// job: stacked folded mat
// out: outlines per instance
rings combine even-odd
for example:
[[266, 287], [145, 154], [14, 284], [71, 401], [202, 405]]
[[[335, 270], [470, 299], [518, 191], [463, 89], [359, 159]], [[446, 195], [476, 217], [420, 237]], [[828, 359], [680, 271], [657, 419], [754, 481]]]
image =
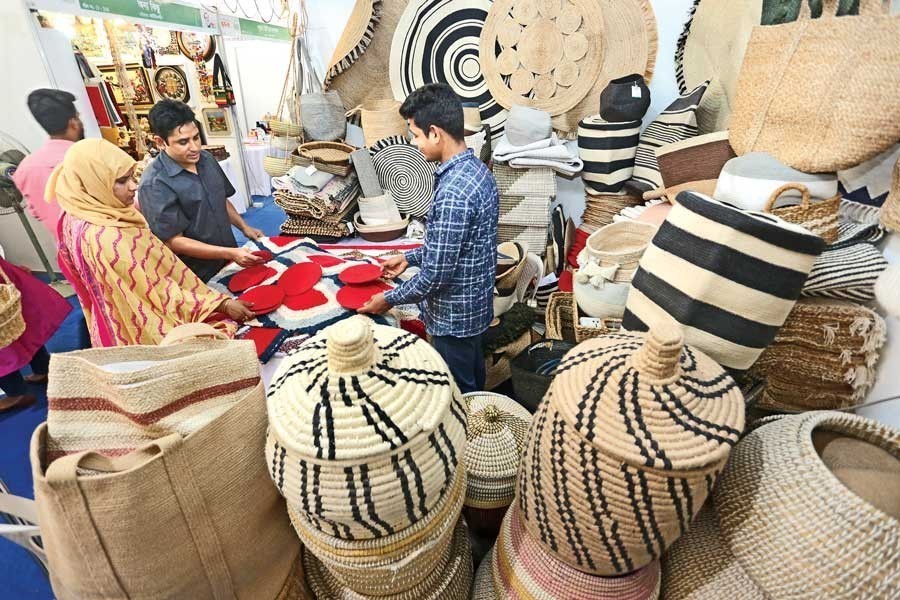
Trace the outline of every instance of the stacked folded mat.
[[652, 327], [647, 336], [617, 333], [586, 341], [566, 354], [532, 421], [518, 473], [516, 500], [508, 511], [488, 565], [480, 567], [472, 597], [480, 599], [523, 598], [651, 599], [659, 597], [660, 575], [659, 559], [668, 546], [685, 533], [713, 486], [744, 426], [744, 399], [734, 380], [708, 356], [684, 344], [680, 328], [670, 323]]
[[316, 238], [339, 238], [348, 236], [353, 232], [350, 224], [360, 191], [359, 181], [355, 173], [350, 173], [346, 178], [319, 171], [310, 174], [305, 167], [293, 167], [287, 175], [273, 179], [275, 203], [285, 211], [287, 218], [280, 228], [284, 235], [305, 236]]
[[517, 169], [501, 164], [495, 164], [492, 170], [498, 186], [500, 213], [498, 223], [498, 242], [516, 242], [524, 246], [527, 251], [543, 256], [546, 251], [548, 229], [550, 222], [550, 203], [556, 195], [556, 183], [553, 171], [544, 167]]
[[434, 349], [419, 337], [399, 329], [375, 324], [359, 315], [326, 329], [293, 352], [276, 374], [268, 393], [269, 428], [265, 456], [272, 480], [286, 500], [291, 521], [305, 547], [304, 564], [313, 593], [320, 598], [467, 599], [472, 576], [472, 566], [466, 526], [459, 517], [466, 494], [465, 452], [467, 408], [446, 366]]

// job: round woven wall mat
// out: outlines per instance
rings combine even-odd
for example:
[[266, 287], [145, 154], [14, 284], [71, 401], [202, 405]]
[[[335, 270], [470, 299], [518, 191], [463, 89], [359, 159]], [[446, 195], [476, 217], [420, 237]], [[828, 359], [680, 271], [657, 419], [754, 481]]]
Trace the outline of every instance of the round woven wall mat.
[[[558, 115], [569, 110], [581, 101], [593, 87], [601, 70], [603, 55], [602, 33], [604, 28], [603, 14], [599, 0], [567, 0], [563, 2], [536, 0], [497, 0], [492, 5], [485, 21], [480, 41], [482, 70], [489, 89], [499, 103], [507, 108], [515, 104], [530, 106]], [[554, 73], [565, 60], [570, 62], [560, 73], [554, 74], [556, 82], [564, 86], [552, 88], [546, 83], [537, 86], [533, 78]], [[585, 52], [576, 59], [577, 51], [566, 54], [567, 38], [574, 35], [578, 38], [571, 43], [575, 50], [585, 45], [598, 50]], [[517, 69], [511, 74], [507, 73], [511, 66], [510, 48], [515, 50], [518, 62]], [[517, 23], [523, 27], [518, 37], [512, 34], [513, 28], [510, 22]], [[484, 50], [498, 48], [500, 52]]]
[[546, 75], [542, 75], [535, 80], [533, 88], [534, 89], [535, 97], [539, 99], [550, 99], [556, 93], [557, 85], [552, 76]]
[[[394, 97], [403, 99], [424, 84], [446, 82], [464, 101], [478, 104], [482, 122], [490, 126], [492, 138], [501, 136], [507, 112], [492, 96], [482, 74], [479, 46], [483, 25], [491, 5], [491, 0], [409, 0], [393, 34], [389, 71], [390, 86]], [[505, 23], [504, 36], [517, 36], [514, 24]], [[376, 37], [390, 32], [376, 33]]]
[[399, 136], [393, 136], [377, 141], [370, 149], [373, 164], [382, 188], [390, 192], [398, 208], [401, 213], [419, 217], [426, 215], [430, 207], [433, 194], [435, 164], [427, 161], [419, 150], [406, 139]]
[[632, 73], [642, 73], [649, 83], [655, 66], [658, 36], [655, 16], [649, 0], [594, 0], [603, 14], [602, 30], [599, 41], [591, 40], [586, 49], [587, 56], [598, 51], [601, 61], [600, 71], [587, 93], [568, 111], [553, 117], [553, 126], [557, 131], [573, 135], [577, 130], [579, 121], [597, 113], [600, 102], [600, 95], [611, 80]]
[[511, 75], [516, 71], [519, 64], [519, 58], [517, 52], [512, 48], [508, 47], [501, 51], [497, 58], [497, 66], [501, 75]]

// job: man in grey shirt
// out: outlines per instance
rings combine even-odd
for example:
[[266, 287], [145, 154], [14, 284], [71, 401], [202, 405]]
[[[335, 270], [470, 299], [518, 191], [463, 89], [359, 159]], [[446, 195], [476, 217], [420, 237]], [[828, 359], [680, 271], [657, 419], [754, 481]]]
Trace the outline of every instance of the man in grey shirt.
[[167, 244], [203, 281], [207, 281], [231, 260], [244, 267], [261, 263], [262, 259], [247, 250], [238, 248], [231, 226], [235, 226], [252, 240], [264, 236], [260, 230], [249, 227], [227, 199], [235, 190], [212, 155], [201, 149], [200, 133], [193, 111], [183, 102], [167, 99], [157, 103], [149, 112], [149, 120], [156, 144], [161, 150], [159, 156], [144, 170], [138, 193], [140, 208], [154, 234]]

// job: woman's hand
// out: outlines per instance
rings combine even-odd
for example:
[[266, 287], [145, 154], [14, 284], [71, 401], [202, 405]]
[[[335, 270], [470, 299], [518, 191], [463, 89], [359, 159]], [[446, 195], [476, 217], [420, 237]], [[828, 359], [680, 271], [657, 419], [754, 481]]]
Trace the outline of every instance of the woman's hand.
[[220, 305], [219, 309], [232, 319], [238, 322], [242, 322], [253, 319], [255, 317], [255, 313], [251, 309], [252, 304], [246, 303], [242, 301], [233, 299], [227, 299]]

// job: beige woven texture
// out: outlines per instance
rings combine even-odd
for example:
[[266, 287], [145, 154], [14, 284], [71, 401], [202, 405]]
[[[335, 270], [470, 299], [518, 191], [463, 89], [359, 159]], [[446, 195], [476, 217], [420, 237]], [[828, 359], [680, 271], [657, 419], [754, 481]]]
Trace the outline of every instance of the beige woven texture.
[[618, 577], [602, 577], [582, 572], [556, 559], [528, 535], [521, 522], [519, 508], [513, 507], [507, 513], [491, 557], [491, 570], [494, 589], [500, 591], [498, 597], [519, 599], [554, 600], [573, 598], [585, 598], [593, 600], [616, 600], [620, 599], [655, 600], [659, 597], [660, 579], [660, 566], [656, 561], [627, 575]]
[[644, 204], [641, 195], [624, 192], [616, 194], [585, 195], [585, 208], [582, 218], [583, 224], [599, 228], [613, 223], [613, 218], [623, 209]]
[[[749, 585], [738, 598], [858, 599], [897, 597], [896, 575], [900, 570], [900, 511], [896, 491], [900, 486], [900, 432], [859, 416], [828, 412], [816, 412], [770, 420], [750, 432], [737, 446], [716, 488], [713, 499], [718, 535], [705, 528], [697, 531], [708, 541], [695, 544], [693, 529], [669, 557], [679, 569], [666, 564], [666, 590], [681, 591], [666, 598], [728, 597], [727, 581], [720, 576], [700, 581], [701, 573], [730, 572], [732, 581], [752, 581], [758, 593]], [[709, 543], [718, 537], [722, 548], [716, 553], [708, 552]], [[706, 594], [691, 594], [692, 587], [703, 584]]]
[[744, 425], [744, 399], [735, 382], [707, 356], [684, 345], [680, 330], [673, 322], [653, 327], [645, 338], [628, 334], [610, 334], [581, 343], [564, 357], [534, 419], [519, 474], [518, 503], [527, 532], [549, 552], [578, 570], [600, 575], [621, 575], [651, 563], [684, 531], [710, 491]]
[[[804, 226], [808, 230], [820, 236], [830, 245], [838, 239], [838, 215], [842, 196], [838, 194], [831, 198], [812, 201], [808, 189], [800, 184], [789, 183], [782, 186], [774, 191], [767, 202], [765, 210], [774, 214], [786, 221]], [[801, 194], [801, 205], [773, 208], [781, 195], [789, 190], [798, 190]]]
[[[467, 600], [473, 577], [473, 568], [467, 528], [463, 519], [459, 519], [455, 527], [448, 562], [444, 568], [436, 568], [432, 565], [422, 565], [425, 577], [419, 585], [402, 593], [373, 597], [382, 600]], [[345, 587], [308, 552], [304, 552], [304, 560], [309, 584], [317, 598], [333, 600], [370, 600], [373, 596], [358, 594]]]
[[[267, 464], [273, 465], [272, 475], [294, 512], [304, 512], [322, 530], [347, 539], [366, 539], [384, 536], [388, 527], [398, 532], [426, 516], [450, 484], [465, 447], [466, 408], [443, 360], [425, 340], [396, 328], [373, 324], [367, 317], [357, 316], [330, 326], [285, 360], [270, 385], [267, 402], [270, 425], [266, 447]], [[379, 517], [378, 533], [364, 523], [371, 515], [359, 515], [363, 492]], [[355, 473], [356, 485], [348, 483], [347, 468]]]
[[25, 324], [21, 310], [21, 293], [11, 282], [5, 273], [0, 269], [0, 291], [0, 348], [8, 346], [22, 335], [25, 331]]
[[486, 509], [502, 508], [513, 502], [516, 478], [526, 437], [532, 418], [528, 410], [507, 396], [486, 392], [473, 392], [463, 396], [468, 405], [469, 414], [465, 460], [468, 476], [465, 506]]
[[900, 71], [897, 67], [897, 57], [900, 52], [900, 15], [883, 14], [881, 0], [860, 0], [860, 16], [834, 17], [837, 0], [825, 0], [821, 19], [809, 19], [808, 5], [801, 1], [801, 14], [798, 21], [779, 25], [754, 27], [745, 54], [734, 99], [734, 107], [729, 128], [731, 145], [739, 156], [754, 151], [768, 151], [785, 164], [805, 172], [830, 172], [853, 167], [885, 151], [900, 140], [900, 106], [893, 91], [900, 88]]
[[[263, 386], [261, 382], [245, 391], [225, 413], [185, 438], [174, 433], [123, 457], [109, 458], [88, 452], [64, 457], [47, 465], [48, 428], [41, 425], [31, 439], [31, 463], [43, 543], [47, 553], [55, 597], [64, 600], [91, 598], [207, 598], [282, 599], [307, 597], [298, 583], [289, 577], [303, 577], [296, 569], [300, 545], [288, 522], [283, 502], [268, 477], [262, 457], [266, 426]], [[143, 373], [171, 374], [160, 359], [164, 348], [134, 347], [88, 351], [117, 363], [115, 352], [124, 361], [142, 360], [151, 364]], [[225, 342], [235, 348], [251, 347], [251, 356], [239, 361], [220, 351], [218, 363], [235, 373], [248, 364], [259, 373], [253, 345], [245, 342]], [[187, 372], [194, 381], [215, 385], [215, 367], [208, 364]], [[63, 382], [73, 374], [63, 375], [51, 366], [51, 381]], [[186, 354], [198, 354], [197, 344], [183, 344]], [[93, 475], [78, 475], [79, 469], [87, 469]], [[54, 355], [55, 362], [67, 355]]]
[[886, 340], [886, 324], [883, 318], [871, 309], [846, 301], [818, 299], [812, 300], [803, 299], [798, 301], [770, 347], [765, 350], [751, 372], [766, 379], [767, 387], [759, 401], [760, 408], [793, 412], [808, 410], [845, 408], [855, 406], [862, 402], [875, 381], [880, 350]]
[[880, 214], [880, 221], [882, 226], [888, 229], [895, 231], [900, 230], [900, 159], [894, 164], [891, 187]]
[[[608, 281], [619, 283], [630, 283], [638, 266], [640, 259], [658, 229], [653, 225], [635, 221], [621, 221], [603, 227], [589, 236], [585, 247], [579, 255], [578, 260], [579, 265], [583, 270], [590, 263], [605, 269], [615, 266], [615, 272]], [[577, 279], [579, 271], [574, 275]]]
[[573, 292], [553, 292], [547, 306], [545, 318], [546, 328], [546, 338], [551, 339], [558, 339], [573, 342], [580, 342], [601, 336], [605, 334], [617, 331], [621, 328], [621, 320], [613, 319], [602, 319], [602, 327], [587, 327], [580, 324], [579, 319], [580, 315]]
[[[363, 40], [367, 30], [376, 14], [373, 0], [355, 0], [352, 11], [332, 54], [323, 84], [327, 88], [333, 78], [355, 62], [354, 54], [363, 54], [367, 43]], [[379, 0], [378, 13], [381, 9]]]
[[408, 122], [398, 113], [402, 104], [392, 98], [373, 101], [367, 104], [358, 106], [347, 113], [348, 117], [356, 114], [360, 114], [360, 121], [363, 131], [366, 146], [371, 147], [379, 140], [393, 136], [408, 137]]

